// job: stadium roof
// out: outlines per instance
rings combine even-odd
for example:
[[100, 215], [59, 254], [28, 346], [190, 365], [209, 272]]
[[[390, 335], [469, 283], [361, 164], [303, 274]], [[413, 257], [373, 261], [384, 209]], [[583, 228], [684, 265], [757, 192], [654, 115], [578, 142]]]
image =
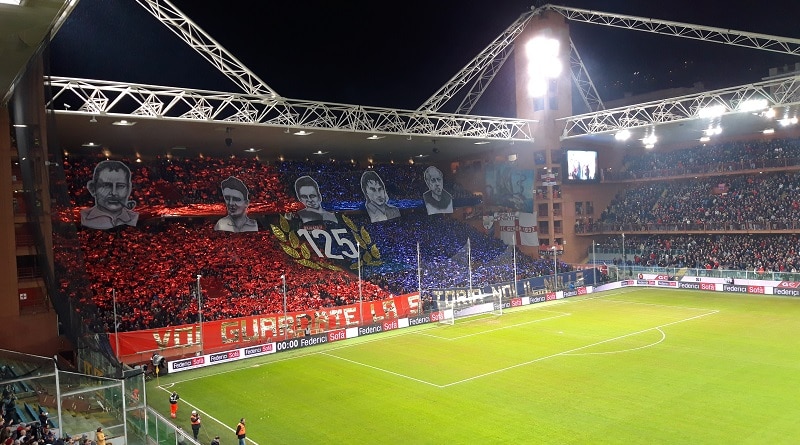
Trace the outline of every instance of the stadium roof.
[[[467, 158], [493, 151], [501, 154], [530, 146], [528, 128], [518, 134], [465, 140], [449, 130], [454, 123], [443, 119], [420, 127], [427, 131], [397, 131], [385, 132], [347, 131], [347, 127], [314, 130], [310, 136], [296, 136], [299, 127], [216, 121], [207, 122], [166, 119], [131, 119], [124, 114], [77, 112], [64, 96], [54, 106], [58, 111], [57, 128], [63, 148], [71, 151], [84, 150], [82, 144], [95, 141], [115, 153], [150, 155], [172, 153], [249, 156], [255, 154], [263, 158], [328, 156], [340, 159], [369, 156], [380, 162], [404, 162], [416, 156], [427, 156], [426, 162], [440, 162]], [[420, 102], [445, 81], [520, 15], [531, 9], [526, 2], [512, 2], [506, 9], [482, 7], [487, 29], [476, 30], [474, 17], [452, 16], [441, 25], [463, 42], [459, 60], [450, 52], [443, 57], [435, 40], [443, 35], [426, 29], [422, 37], [407, 37], [414, 42], [425, 41], [440, 52], [441, 65], [430, 65], [430, 51], [419, 51], [423, 63], [415, 62], [415, 53], [361, 42], [358, 29], [368, 32], [373, 28], [362, 26], [355, 31], [339, 29], [339, 34], [314, 35], [309, 28], [322, 25], [308, 13], [301, 17], [286, 16], [284, 9], [240, 8], [236, 21], [230, 8], [201, 9], [196, 2], [175, 2], [193, 20], [196, 13], [200, 27], [284, 95], [326, 100], [357, 106], [381, 102], [379, 91], [352, 93], [362, 85], [346, 84], [332, 87], [321, 78], [315, 82], [293, 68], [298, 59], [281, 59], [287, 51], [302, 52], [304, 58], [322, 57], [308, 49], [312, 46], [330, 47], [317, 42], [340, 39], [346, 51], [335, 54], [384, 51], [387, 59], [402, 59], [402, 75], [433, 78], [419, 87], [401, 84], [388, 73], [385, 80], [393, 88], [384, 88], [389, 108], [374, 107], [380, 119], [397, 111], [413, 111], [413, 104]], [[228, 80], [136, 2], [82, 0], [53, 42], [53, 74], [115, 82], [119, 85], [166, 86], [179, 94], [182, 89], [225, 93], [238, 91]], [[659, 36], [664, 43], [654, 44], [653, 36], [630, 30], [570, 22], [573, 38], [601, 94], [607, 100], [616, 82], [625, 83], [626, 75], [605, 65], [620, 64], [614, 54], [590, 46], [608, 36], [609, 45], [635, 53], [647, 50], [651, 57], [666, 59], [664, 47], [686, 56], [688, 46], [711, 47], [711, 54], [694, 58], [727, 62], [727, 70], [704, 73], [713, 79], [699, 79], [712, 87], [739, 85], [746, 76], [746, 82], [759, 82], [767, 73], [766, 67], [791, 63], [797, 56], [782, 54], [766, 59], [762, 51]], [[657, 126], [659, 145], [685, 145], [697, 140], [709, 123], [687, 117], [673, 120], [667, 119]], [[687, 20], [708, 18], [717, 26], [727, 26], [719, 20], [734, 20], [731, 29], [740, 23], [762, 27], [754, 31], [777, 34], [786, 29], [774, 14], [750, 15], [725, 9], [721, 14], [667, 18]], [[513, 93], [502, 71], [484, 97], [490, 106], [473, 110], [473, 116], [487, 110], [487, 116], [513, 116]], [[725, 135], [733, 137], [760, 133], [766, 124], [763, 117], [747, 113], [725, 116]], [[585, 124], [590, 131], [578, 131], [565, 140], [565, 145], [613, 144], [613, 133], [587, 134], [608, 123], [596, 120]], [[644, 81], [635, 86], [636, 77], [654, 76], [646, 67], [634, 74], [629, 89], [685, 86], [687, 79], [678, 76], [661, 83]], [[319, 98], [296, 93], [304, 88], [312, 91], [324, 84], [331, 95]], [[353, 75], [345, 66], [331, 66], [331, 59], [321, 59], [327, 68], [314, 71], [326, 78], [332, 70], [341, 70]], [[413, 14], [424, 16], [430, 10], [410, 8], [399, 16], [408, 21]], [[265, 29], [251, 30], [254, 22], [240, 16], [262, 17]], [[731, 59], [743, 70], [739, 78], [729, 78]], [[450, 22], [461, 20], [471, 26], [460, 35]], [[111, 125], [125, 118], [137, 121], [134, 126]], [[396, 65], [380, 65], [379, 74], [398, 69]], [[247, 45], [239, 46], [236, 36], [247, 35]], [[69, 4], [63, 1], [41, 2], [65, 8]], [[641, 41], [645, 42], [619, 48], [621, 42]], [[724, 77], [727, 83], [716, 85], [713, 76]], [[352, 13], [361, 21], [365, 6]], [[441, 5], [441, 9], [452, 14], [459, 9]], [[374, 86], [359, 76], [365, 90]], [[0, 9], [0, 19], [9, 19], [8, 13]], [[758, 56], [751, 67], [747, 63], [754, 54]], [[634, 147], [642, 143], [634, 139], [627, 144]], [[393, 125], [408, 125], [409, 118]], [[415, 29], [416, 23], [409, 23], [405, 29]], [[698, 7], [696, 12], [708, 12], [707, 8]], [[282, 32], [288, 37], [276, 42]], [[647, 57], [636, 56], [647, 65]], [[239, 112], [253, 112], [244, 107]]]
[[0, 92], [0, 98], [6, 98], [6, 94], [11, 88], [13, 83], [47, 35], [51, 30], [58, 27], [68, 15], [75, 1], [61, 0], [24, 0], [18, 5], [4, 2], [0, 2], [0, 29], [3, 33], [0, 37]]

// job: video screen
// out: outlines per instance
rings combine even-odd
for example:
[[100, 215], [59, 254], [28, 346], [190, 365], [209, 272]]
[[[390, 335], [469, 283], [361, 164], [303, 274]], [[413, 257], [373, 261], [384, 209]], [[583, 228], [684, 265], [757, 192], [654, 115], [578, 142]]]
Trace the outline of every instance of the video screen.
[[599, 182], [598, 169], [598, 155], [597, 151], [578, 150], [567, 150], [566, 153], [565, 171], [566, 175], [566, 182], [576, 183], [585, 182]]

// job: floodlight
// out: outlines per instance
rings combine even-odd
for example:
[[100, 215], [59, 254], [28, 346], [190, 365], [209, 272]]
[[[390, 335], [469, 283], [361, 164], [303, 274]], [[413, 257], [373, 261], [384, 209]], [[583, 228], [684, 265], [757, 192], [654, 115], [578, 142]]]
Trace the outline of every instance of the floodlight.
[[710, 141], [711, 138], [709, 136], [705, 135], [698, 140], [701, 142], [706, 142]]
[[525, 47], [527, 55], [529, 59], [548, 58], [556, 58], [558, 55], [560, 43], [557, 39], [549, 38], [541, 36], [537, 36], [530, 40]]
[[655, 134], [650, 134], [642, 139], [642, 141], [645, 145], [645, 146], [649, 145], [653, 145], [657, 142], [657, 138]]
[[539, 97], [544, 96], [547, 92], [547, 80], [557, 78], [561, 73], [563, 69], [563, 65], [559, 58], [559, 52], [560, 42], [556, 39], [539, 36], [532, 39], [526, 43], [525, 48], [526, 54], [528, 58], [528, 65], [527, 70], [529, 78], [528, 83], [528, 93], [530, 97]]
[[738, 106], [738, 111], [747, 112], [751, 112], [763, 110], [767, 108], [768, 104], [767, 99], [750, 99], [741, 102]]
[[794, 117], [790, 118], [789, 117], [778, 120], [781, 126], [787, 126], [795, 124], [799, 121], [797, 117]]
[[775, 132], [774, 128], [770, 128], [763, 130], [762, 134], [773, 134]]
[[774, 118], [776, 113], [774, 108], [771, 108], [763, 112], [763, 115], [768, 118]]
[[541, 97], [546, 94], [548, 85], [546, 79], [540, 78], [531, 78], [528, 82], [528, 93], [529, 97]]
[[624, 129], [617, 132], [614, 137], [616, 141], [624, 141], [630, 138], [631, 134], [629, 130], [625, 129]]
[[725, 113], [728, 109], [723, 105], [712, 105], [698, 109], [697, 116], [701, 118], [709, 118], [718, 117]]
[[551, 59], [546, 59], [541, 62], [541, 69], [544, 76], [548, 78], [557, 78], [561, 73], [563, 69], [563, 66], [560, 60], [556, 58]]

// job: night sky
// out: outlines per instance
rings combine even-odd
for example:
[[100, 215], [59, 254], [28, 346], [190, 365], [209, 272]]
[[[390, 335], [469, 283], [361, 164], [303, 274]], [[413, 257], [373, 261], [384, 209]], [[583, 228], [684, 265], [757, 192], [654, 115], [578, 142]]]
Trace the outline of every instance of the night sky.
[[[173, 0], [175, 5], [279, 94], [288, 98], [415, 110], [535, 3], [521, 0], [462, 1], [442, 0], [387, 2], [248, 1], [226, 2], [203, 2], [195, 0]], [[53, 41], [51, 72], [55, 75], [235, 92], [239, 90], [133, 0], [82, 0]], [[636, 94], [671, 87], [688, 87], [699, 81], [709, 90], [759, 81], [771, 67], [800, 62], [800, 57], [573, 22], [571, 35], [603, 101], [621, 98], [627, 91]], [[584, 0], [565, 0], [560, 4], [592, 10], [796, 38], [800, 38], [800, 2], [785, 0], [766, 2]], [[509, 60], [472, 114], [511, 116], [514, 110]], [[720, 4], [737, 5], [719, 9]]]

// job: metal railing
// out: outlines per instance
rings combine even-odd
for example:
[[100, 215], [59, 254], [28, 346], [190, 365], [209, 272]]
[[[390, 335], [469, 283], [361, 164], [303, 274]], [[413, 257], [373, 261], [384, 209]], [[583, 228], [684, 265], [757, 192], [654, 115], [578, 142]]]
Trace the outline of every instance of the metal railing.
[[654, 267], [636, 266], [608, 265], [609, 269], [609, 275], [616, 273], [616, 277], [610, 276], [612, 280], [619, 279], [636, 278], [641, 274], [656, 274], [679, 278], [686, 276], [704, 278], [724, 278], [757, 280], [780, 281], [800, 282], [800, 272], [779, 272], [748, 270], [711, 269], [699, 268], [675, 267]]

